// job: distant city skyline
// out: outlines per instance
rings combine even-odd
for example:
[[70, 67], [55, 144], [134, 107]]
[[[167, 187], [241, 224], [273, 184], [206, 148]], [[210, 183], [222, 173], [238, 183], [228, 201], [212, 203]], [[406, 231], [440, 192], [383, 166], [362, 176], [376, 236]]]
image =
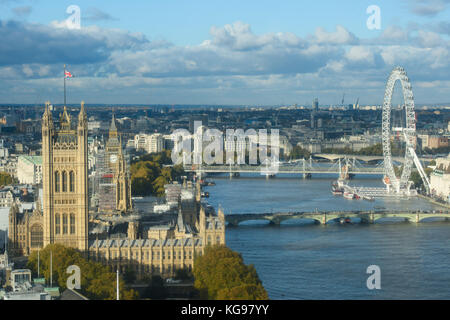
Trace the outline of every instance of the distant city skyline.
[[[378, 105], [382, 103], [386, 79], [394, 65], [404, 66], [410, 78], [417, 104], [450, 103], [450, 0], [354, 1], [342, 3], [326, 0], [306, 4], [299, 1], [231, 1], [155, 2], [133, 0], [122, 2], [80, 0], [51, 2], [39, 0], [1, 0], [0, 8], [0, 103], [41, 104], [48, 99], [55, 104], [63, 103], [63, 64], [75, 76], [67, 81], [67, 104], [76, 104], [83, 100], [88, 104], [139, 104], [232, 105], [311, 105], [314, 98], [319, 98], [319, 105], [338, 105], [345, 92], [345, 104], [353, 104], [359, 98], [360, 105]], [[365, 23], [370, 16], [365, 10], [371, 5], [378, 5], [381, 11], [381, 30], [369, 30]], [[68, 29], [64, 21], [71, 15], [65, 12], [70, 5], [77, 5], [81, 10], [81, 29]]]

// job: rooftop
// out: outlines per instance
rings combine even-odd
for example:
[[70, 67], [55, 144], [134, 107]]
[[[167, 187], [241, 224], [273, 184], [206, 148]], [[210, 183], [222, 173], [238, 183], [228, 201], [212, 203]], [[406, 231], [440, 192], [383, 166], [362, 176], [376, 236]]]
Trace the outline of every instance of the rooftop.
[[33, 156], [21, 155], [20, 157], [19, 155], [19, 160], [22, 160], [29, 163], [29, 164], [38, 165], [42, 165], [42, 156]]

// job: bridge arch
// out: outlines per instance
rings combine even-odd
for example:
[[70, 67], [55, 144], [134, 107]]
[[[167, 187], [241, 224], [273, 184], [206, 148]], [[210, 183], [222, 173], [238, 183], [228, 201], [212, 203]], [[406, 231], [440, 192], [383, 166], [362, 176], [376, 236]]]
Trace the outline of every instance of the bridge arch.
[[[320, 224], [322, 223], [320, 219], [316, 217], [309, 217], [305, 216], [301, 215], [303, 216], [287, 216], [282, 219], [280, 219], [279, 224], [282, 225], [303, 225], [316, 224]], [[302, 221], [305, 222], [309, 222], [307, 223], [298, 223]]]

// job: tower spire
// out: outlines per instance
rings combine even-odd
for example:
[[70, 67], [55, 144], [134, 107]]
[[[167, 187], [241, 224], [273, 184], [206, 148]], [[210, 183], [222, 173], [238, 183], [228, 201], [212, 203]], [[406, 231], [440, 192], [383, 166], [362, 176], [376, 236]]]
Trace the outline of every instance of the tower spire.
[[112, 137], [117, 137], [118, 133], [115, 121], [115, 115], [113, 111], [112, 118], [112, 119], [109, 131], [109, 135], [110, 139]]
[[49, 107], [50, 106], [50, 102], [48, 101], [45, 102], [45, 107], [43, 117], [43, 124], [48, 127], [51, 125], [52, 121], [52, 114]]
[[85, 126], [87, 122], [87, 116], [85, 106], [85, 102], [83, 101], [81, 101], [81, 105], [80, 112], [78, 116], [78, 126]]
[[62, 130], [70, 130], [71, 126], [71, 122], [70, 115], [68, 114], [66, 106], [64, 106], [63, 112], [60, 116], [60, 125]]

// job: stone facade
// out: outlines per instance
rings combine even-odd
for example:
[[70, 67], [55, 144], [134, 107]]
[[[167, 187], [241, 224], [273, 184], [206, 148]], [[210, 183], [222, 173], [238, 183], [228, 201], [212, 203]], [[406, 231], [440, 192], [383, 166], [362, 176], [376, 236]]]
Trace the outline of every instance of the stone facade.
[[434, 170], [431, 174], [430, 179], [431, 190], [432, 194], [450, 203], [450, 162], [450, 158], [440, 158], [436, 160], [436, 166]]
[[10, 210], [9, 219], [9, 230], [8, 234], [9, 240], [8, 248], [11, 254], [18, 256], [24, 255], [28, 255], [33, 251], [41, 249], [43, 246], [43, 215], [41, 211], [39, 202], [38, 201], [35, 209], [28, 210], [24, 209], [20, 210], [18, 205], [14, 203]]
[[87, 118], [83, 102], [82, 102], [76, 128], [72, 128], [71, 119], [65, 107], [60, 117], [59, 128], [55, 126], [47, 103], [42, 123], [43, 193], [44, 239], [44, 246], [51, 243], [59, 243], [69, 247], [77, 248], [82, 251], [87, 250], [88, 240], [88, 178], [87, 171], [88, 163], [87, 140]]
[[[200, 205], [199, 212], [196, 218], [197, 222], [196, 226], [188, 231], [179, 214], [179, 218], [175, 227], [166, 227], [164, 232], [158, 234], [152, 233], [155, 237], [147, 237], [139, 239], [134, 239], [130, 234], [124, 239], [91, 240], [89, 243], [89, 254], [91, 259], [110, 265], [114, 269], [118, 269], [122, 272], [129, 268], [136, 272], [137, 276], [141, 277], [146, 274], [159, 274], [165, 276], [171, 276], [175, 273], [177, 269], [183, 269], [192, 270], [194, 266], [194, 256], [203, 254], [206, 245], [225, 244], [225, 220], [223, 212], [220, 208], [217, 216], [207, 214], [204, 207]], [[128, 227], [130, 229], [131, 223]]]
[[106, 165], [112, 174], [112, 182], [115, 186], [115, 209], [123, 213], [129, 212], [132, 208], [131, 191], [131, 180], [127, 169], [127, 165], [122, 148], [122, 142], [117, 130], [114, 115], [113, 117], [109, 132], [109, 138], [105, 147], [106, 158], [105, 156]]

